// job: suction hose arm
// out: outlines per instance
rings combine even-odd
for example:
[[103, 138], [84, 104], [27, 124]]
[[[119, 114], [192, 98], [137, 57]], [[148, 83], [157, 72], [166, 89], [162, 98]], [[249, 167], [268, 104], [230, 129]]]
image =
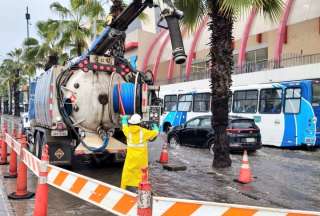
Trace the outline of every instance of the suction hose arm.
[[183, 12], [175, 8], [171, 0], [158, 0], [158, 4], [161, 10], [161, 16], [166, 20], [168, 28], [170, 35], [172, 47], [172, 54], [177, 65], [178, 64], [183, 64], [186, 60], [187, 57], [185, 53], [184, 46], [181, 33], [179, 22], [179, 20], [183, 18]]

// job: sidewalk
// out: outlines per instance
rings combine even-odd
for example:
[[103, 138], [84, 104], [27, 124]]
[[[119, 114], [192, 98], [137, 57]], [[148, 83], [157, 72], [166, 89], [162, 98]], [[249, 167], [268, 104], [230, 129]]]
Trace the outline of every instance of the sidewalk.
[[4, 187], [4, 183], [2, 178], [0, 178], [0, 216], [13, 216], [15, 215], [11, 205], [7, 197], [7, 195]]

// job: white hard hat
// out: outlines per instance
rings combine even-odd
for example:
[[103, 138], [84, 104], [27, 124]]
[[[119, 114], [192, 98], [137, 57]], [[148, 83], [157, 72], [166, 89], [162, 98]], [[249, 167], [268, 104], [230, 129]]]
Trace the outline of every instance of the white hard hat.
[[141, 123], [141, 116], [139, 114], [135, 114], [133, 115], [132, 115], [130, 119], [127, 121], [131, 124], [137, 124]]

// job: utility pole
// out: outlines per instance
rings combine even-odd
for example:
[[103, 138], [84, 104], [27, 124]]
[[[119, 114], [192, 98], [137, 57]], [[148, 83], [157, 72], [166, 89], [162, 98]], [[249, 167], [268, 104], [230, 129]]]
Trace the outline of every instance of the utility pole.
[[[27, 25], [27, 41], [30, 37], [30, 35], [29, 28], [30, 24], [29, 21], [31, 17], [29, 11], [28, 12], [28, 7], [27, 5], [26, 10], [25, 17]], [[30, 99], [30, 93], [28, 88], [27, 90], [27, 105], [29, 105]], [[29, 74], [28, 79], [28, 87], [30, 88], [31, 79]], [[24, 107], [24, 111], [28, 110], [28, 108], [26, 107]]]
[[30, 26], [29, 21], [31, 17], [30, 14], [28, 10], [28, 5], [26, 8], [26, 12], [25, 16], [27, 24], [27, 38], [28, 40], [30, 36], [29, 31], [29, 24]]

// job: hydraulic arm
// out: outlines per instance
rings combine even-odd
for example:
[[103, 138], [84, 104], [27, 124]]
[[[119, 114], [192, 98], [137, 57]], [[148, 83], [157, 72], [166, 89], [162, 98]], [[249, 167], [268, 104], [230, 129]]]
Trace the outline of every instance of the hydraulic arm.
[[[100, 55], [104, 55], [110, 49], [120, 40], [125, 37], [125, 31], [128, 27], [143, 11], [147, 7], [159, 7], [161, 11], [161, 19], [165, 19], [167, 22], [167, 27], [170, 33], [171, 40], [172, 46], [172, 53], [176, 63], [181, 64], [185, 62], [186, 58], [179, 24], [179, 20], [183, 17], [183, 13], [175, 8], [171, 1], [172, 0], [134, 0], [119, 16], [115, 18], [109, 26], [107, 26], [97, 39], [93, 43], [89, 50], [79, 59], [81, 60], [89, 55], [93, 54]], [[78, 64], [78, 61], [74, 63]]]

